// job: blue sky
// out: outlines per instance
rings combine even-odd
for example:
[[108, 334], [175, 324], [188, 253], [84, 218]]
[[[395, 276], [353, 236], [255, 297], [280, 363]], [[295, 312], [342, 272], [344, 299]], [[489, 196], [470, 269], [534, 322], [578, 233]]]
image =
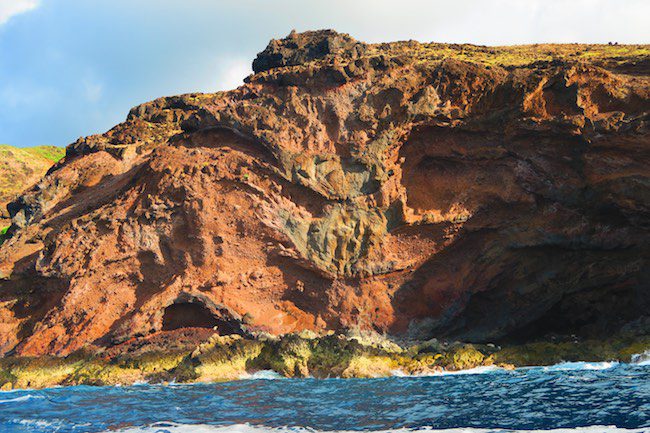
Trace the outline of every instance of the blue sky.
[[422, 41], [457, 42], [496, 45], [542, 42], [623, 43], [650, 43], [650, 0], [428, 0], [330, 0], [326, 1], [284, 0], [0, 0], [0, 142], [20, 146], [47, 144], [65, 146], [79, 137], [104, 131], [123, 120], [131, 107], [157, 97], [195, 91], [208, 92], [236, 87], [251, 70], [250, 65], [257, 52], [261, 51], [271, 38], [283, 37], [293, 29], [300, 31], [321, 28], [333, 28], [368, 42], [414, 39]]

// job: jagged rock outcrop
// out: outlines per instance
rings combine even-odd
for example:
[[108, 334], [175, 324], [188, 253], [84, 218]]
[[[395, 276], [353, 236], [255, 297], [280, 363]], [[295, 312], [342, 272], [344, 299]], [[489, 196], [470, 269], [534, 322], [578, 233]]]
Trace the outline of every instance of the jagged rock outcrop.
[[68, 146], [65, 161], [8, 207], [14, 223], [0, 251], [0, 352], [24, 355], [66, 354], [85, 346], [109, 346], [184, 326], [210, 326], [228, 333], [318, 331], [357, 327], [422, 338], [435, 336], [478, 341], [533, 338], [551, 332], [596, 335], [626, 326], [643, 333], [650, 304], [648, 256], [650, 138], [648, 131], [650, 52], [648, 46], [547, 45], [501, 48], [407, 42], [370, 45], [332, 31], [300, 33], [271, 43], [255, 60], [254, 73], [239, 89], [213, 94], [192, 94], [162, 98], [132, 109], [125, 122], [104, 134], [85, 138]]

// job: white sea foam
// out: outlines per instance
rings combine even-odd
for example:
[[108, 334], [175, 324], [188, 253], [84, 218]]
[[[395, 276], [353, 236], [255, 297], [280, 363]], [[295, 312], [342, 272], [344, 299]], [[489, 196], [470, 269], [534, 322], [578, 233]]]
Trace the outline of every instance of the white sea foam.
[[[618, 361], [600, 362], [587, 362], [581, 361], [579, 362], [564, 362], [549, 366], [538, 366], [520, 367], [516, 370], [542, 369], [546, 371], [592, 370], [594, 371], [612, 369], [622, 364]], [[454, 371], [445, 371], [417, 374], [410, 375], [400, 370], [392, 370], [392, 375], [396, 377], [424, 377], [454, 375], [481, 374], [500, 372], [507, 372], [508, 370], [495, 366], [482, 366], [469, 369]], [[643, 366], [650, 365], [650, 350], [641, 354], [633, 355], [632, 360], [630, 364]]]
[[240, 379], [249, 380], [257, 380], [255, 379], [267, 380], [284, 379], [284, 377], [278, 373], [272, 370], [261, 370], [253, 373], [247, 373], [241, 376], [240, 375]]
[[42, 399], [45, 397], [37, 395], [28, 394], [26, 395], [25, 395], [10, 399], [6, 399], [0, 400], [0, 404], [4, 404], [11, 403], [26, 401], [32, 399]]
[[[196, 424], [192, 425], [186, 425], [167, 422], [141, 427], [136, 427], [119, 430], [119, 433], [355, 433], [346, 431], [323, 431], [302, 427], [287, 427], [273, 428], [261, 426], [253, 426], [246, 424], [242, 424], [227, 426], [213, 426]], [[649, 429], [625, 429], [612, 426], [590, 426], [585, 427], [545, 430], [524, 430], [502, 429], [463, 428], [443, 429], [435, 429], [427, 427], [412, 429], [399, 429], [375, 431], [375, 433], [403, 433], [424, 432], [447, 433], [649, 433]]]
[[553, 371], [576, 370], [604, 370], [612, 368], [618, 366], [620, 362], [565, 362], [557, 364], [551, 366], [543, 367], [545, 371]]
[[459, 375], [478, 374], [482, 374], [498, 372], [504, 372], [508, 370], [494, 366], [480, 366], [474, 368], [462, 370], [452, 371], [446, 371], [438, 372], [433, 374], [434, 376], [439, 375]]
[[650, 350], [646, 350], [645, 352], [638, 354], [632, 355], [631, 360], [631, 364], [643, 366], [647, 366], [650, 365]]
[[[13, 393], [27, 392], [30, 391], [36, 391], [36, 389], [32, 388], [17, 388], [19, 389], [1, 390], [0, 391], [0, 396]], [[54, 388], [59, 386], [54, 386], [56, 387], [51, 387]]]
[[61, 425], [61, 423], [57, 421], [49, 421], [37, 419], [24, 419], [20, 420], [15, 420], [13, 421], [25, 426], [42, 428], [51, 427], [53, 428]]

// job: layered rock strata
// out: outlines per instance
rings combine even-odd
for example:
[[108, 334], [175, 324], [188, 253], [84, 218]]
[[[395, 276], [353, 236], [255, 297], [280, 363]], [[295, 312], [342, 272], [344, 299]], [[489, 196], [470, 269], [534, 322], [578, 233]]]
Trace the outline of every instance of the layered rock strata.
[[253, 61], [254, 72], [239, 89], [213, 94], [190, 94], [159, 99], [133, 108], [125, 121], [104, 134], [83, 138], [67, 147], [65, 158], [35, 186], [8, 205], [13, 223], [0, 250], [0, 353], [20, 355], [66, 355], [82, 348], [109, 348], [139, 338], [186, 329], [215, 330], [221, 335], [367, 329], [407, 338], [446, 338], [475, 342], [526, 341], [554, 333], [596, 337], [624, 329], [642, 335], [648, 334], [649, 284], [650, 137], [648, 130], [650, 51], [648, 46], [539, 45], [503, 48], [409, 42], [366, 44], [332, 31], [302, 32], [272, 42]]

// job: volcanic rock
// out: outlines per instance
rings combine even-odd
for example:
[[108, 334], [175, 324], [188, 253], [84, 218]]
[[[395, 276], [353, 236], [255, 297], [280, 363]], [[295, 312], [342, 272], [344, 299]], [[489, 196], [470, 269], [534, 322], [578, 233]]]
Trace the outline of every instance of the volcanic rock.
[[226, 92], [160, 98], [132, 109], [125, 122], [103, 134], [83, 138], [67, 147], [65, 160], [8, 206], [12, 219], [11, 237], [0, 247], [0, 352], [21, 355], [67, 354], [84, 347], [112, 347], [136, 339], [186, 329], [211, 329], [223, 335], [258, 333], [280, 334], [308, 330], [320, 333], [356, 328], [421, 339], [440, 338], [479, 342], [506, 340], [526, 341], [553, 333], [602, 337], [646, 316], [649, 309], [650, 137], [648, 130], [650, 48], [645, 45], [547, 45], [495, 47], [407, 42], [368, 45], [332, 31], [293, 33], [271, 43], [254, 61], [254, 72], [242, 87]]

